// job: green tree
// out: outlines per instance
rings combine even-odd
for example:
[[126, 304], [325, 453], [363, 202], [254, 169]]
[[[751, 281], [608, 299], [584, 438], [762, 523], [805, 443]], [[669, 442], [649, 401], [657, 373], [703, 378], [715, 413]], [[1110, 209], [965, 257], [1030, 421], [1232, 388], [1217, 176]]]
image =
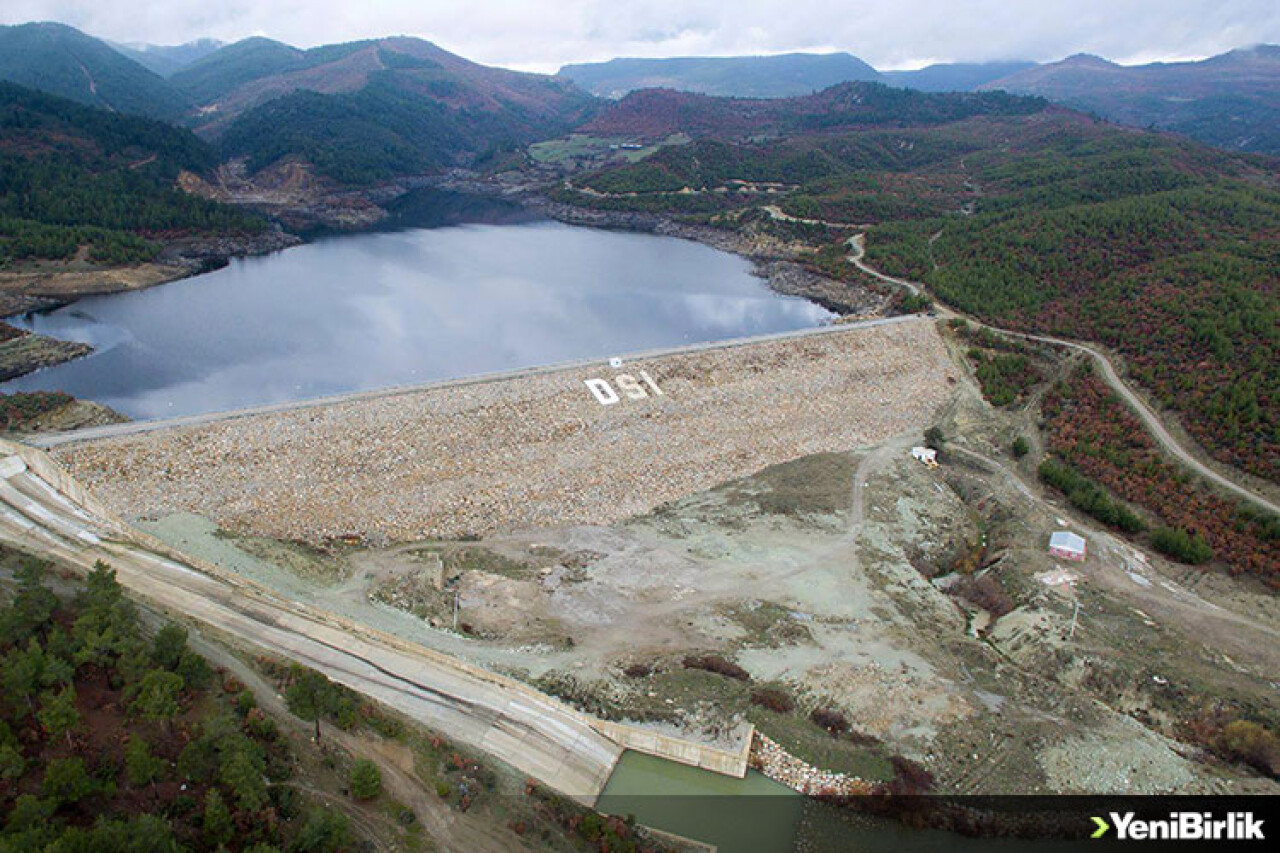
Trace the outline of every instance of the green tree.
[[4, 688], [6, 699], [10, 704], [20, 697], [30, 711], [34, 711], [34, 702], [33, 698], [42, 686], [44, 669], [44, 652], [36, 638], [31, 638], [26, 649], [22, 651], [14, 650], [9, 652], [0, 671], [0, 684]]
[[97, 792], [100, 785], [87, 773], [82, 759], [75, 757], [69, 758], [57, 758], [50, 761], [46, 769], [41, 788], [41, 795], [60, 804], [72, 804]]
[[151, 785], [160, 779], [166, 765], [163, 760], [153, 755], [146, 741], [141, 737], [135, 734], [130, 736], [125, 751], [125, 769], [126, 777], [130, 785], [136, 788]]
[[10, 606], [4, 613], [0, 623], [3, 627], [3, 638], [7, 643], [16, 644], [25, 640], [49, 625], [59, 603], [55, 594], [42, 584], [45, 566], [42, 561], [26, 558], [14, 573], [18, 584], [18, 589]]
[[25, 793], [18, 796], [14, 802], [5, 824], [5, 833], [11, 833], [31, 830], [47, 825], [57, 805], [54, 801], [44, 800], [30, 793]]
[[184, 685], [180, 676], [164, 670], [152, 670], [146, 674], [138, 684], [131, 706], [133, 710], [148, 720], [168, 723], [179, 711], [178, 697]]
[[1152, 544], [1157, 550], [1178, 561], [1195, 565], [1207, 562], [1213, 557], [1213, 550], [1198, 533], [1193, 534], [1182, 528], [1161, 527], [1152, 532]]
[[346, 817], [339, 812], [327, 809], [316, 809], [309, 812], [305, 821], [295, 837], [291, 848], [294, 853], [335, 853], [351, 842], [350, 828]]
[[930, 426], [924, 433], [924, 438], [926, 446], [936, 450], [942, 451], [945, 441], [945, 437], [941, 429], [936, 426]]
[[303, 720], [315, 722], [314, 736], [317, 743], [321, 740], [320, 720], [325, 715], [332, 712], [336, 706], [335, 691], [330, 681], [321, 673], [301, 667], [293, 667], [294, 681], [286, 691], [286, 702], [291, 712]]
[[351, 796], [359, 800], [368, 800], [377, 797], [381, 792], [382, 779], [381, 774], [376, 764], [367, 759], [358, 759], [353, 763], [349, 776], [349, 785]]
[[175, 671], [183, 655], [187, 648], [187, 640], [188, 634], [185, 628], [174, 623], [167, 623], [154, 637], [152, 643], [151, 658], [154, 665], [171, 671]]
[[10, 780], [20, 778], [26, 768], [26, 763], [21, 751], [21, 745], [6, 721], [0, 720], [0, 779]]
[[220, 782], [234, 794], [238, 808], [243, 811], [256, 812], [264, 806], [267, 800], [267, 790], [264, 778], [264, 763], [259, 753], [250, 741], [244, 739], [222, 753], [219, 775]]
[[80, 715], [76, 707], [76, 693], [74, 685], [68, 684], [62, 690], [55, 692], [50, 691], [42, 695], [40, 709], [37, 713], [37, 719], [50, 738], [65, 735], [69, 747], [73, 746], [71, 733], [80, 724]]
[[81, 612], [73, 625], [72, 634], [76, 651], [75, 660], [76, 664], [93, 664], [121, 674], [126, 682], [141, 675], [147, 650], [139, 634], [136, 609], [124, 596], [113, 569], [99, 560], [86, 579], [85, 589], [78, 601]]
[[211, 847], [216, 848], [229, 842], [234, 834], [234, 826], [231, 813], [219, 792], [216, 788], [211, 788], [206, 795], [202, 826], [205, 841]]
[[180, 656], [175, 671], [183, 680], [187, 687], [194, 690], [201, 690], [208, 686], [213, 676], [213, 672], [204, 658], [187, 648]]
[[1030, 449], [1030, 445], [1027, 439], [1022, 436], [1017, 436], [1012, 443], [1012, 452], [1014, 457], [1020, 459], [1026, 456]]

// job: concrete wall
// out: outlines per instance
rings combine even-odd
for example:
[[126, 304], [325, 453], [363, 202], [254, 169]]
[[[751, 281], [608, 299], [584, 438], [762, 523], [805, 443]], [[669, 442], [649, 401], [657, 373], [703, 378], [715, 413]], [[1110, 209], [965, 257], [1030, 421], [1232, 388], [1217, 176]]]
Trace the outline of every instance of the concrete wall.
[[599, 720], [593, 727], [625, 748], [674, 761], [724, 775], [742, 778], [747, 771], [754, 726], [750, 726], [746, 731], [739, 747], [734, 750], [728, 750], [683, 739], [633, 725]]

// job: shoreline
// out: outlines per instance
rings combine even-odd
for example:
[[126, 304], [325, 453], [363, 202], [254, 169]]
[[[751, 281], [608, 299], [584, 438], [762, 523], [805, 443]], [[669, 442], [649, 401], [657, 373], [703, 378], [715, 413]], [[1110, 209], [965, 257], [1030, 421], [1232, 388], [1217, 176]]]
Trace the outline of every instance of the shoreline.
[[215, 235], [196, 238], [181, 238], [165, 244], [155, 259], [144, 263], [121, 266], [76, 268], [75, 263], [60, 266], [51, 264], [48, 269], [0, 272], [0, 321], [23, 314], [55, 310], [88, 296], [109, 295], [147, 289], [209, 272], [225, 266], [231, 259], [264, 255], [302, 244], [304, 240], [277, 225], [259, 234]]
[[[837, 322], [889, 316], [890, 299], [866, 286], [836, 281], [808, 269], [798, 258], [798, 249], [775, 240], [753, 239], [739, 231], [685, 223], [664, 215], [579, 208], [550, 200], [545, 186], [525, 184], [512, 188], [469, 174], [455, 173], [407, 178], [358, 191], [372, 205], [382, 205], [420, 189], [433, 188], [493, 198], [502, 197], [552, 220], [579, 227], [653, 234], [688, 240], [744, 258], [752, 264], [751, 272], [777, 294], [806, 299], [839, 316]], [[288, 212], [275, 209], [273, 227], [258, 235], [217, 236], [204, 239], [183, 239], [168, 243], [154, 261], [137, 265], [91, 269], [70, 268], [0, 273], [0, 321], [24, 314], [57, 310], [88, 296], [117, 294], [152, 288], [217, 270], [233, 259], [264, 255], [313, 242], [315, 235], [299, 235], [285, 230], [280, 221]], [[50, 344], [47, 357], [19, 364], [4, 377], [4, 382], [93, 353], [92, 349], [76, 342], [39, 335]], [[382, 218], [343, 231], [352, 235], [369, 232]]]
[[612, 211], [572, 206], [548, 198], [546, 185], [506, 188], [486, 180], [454, 174], [440, 177], [433, 185], [439, 188], [485, 196], [506, 198], [557, 221], [574, 226], [660, 235], [688, 240], [744, 258], [752, 263], [752, 273], [763, 280], [777, 294], [804, 298], [843, 318], [864, 319], [887, 316], [892, 304], [892, 297], [863, 283], [839, 281], [812, 271], [802, 261], [799, 247], [765, 235], [748, 235], [741, 230], [682, 222], [670, 215], [627, 211]]

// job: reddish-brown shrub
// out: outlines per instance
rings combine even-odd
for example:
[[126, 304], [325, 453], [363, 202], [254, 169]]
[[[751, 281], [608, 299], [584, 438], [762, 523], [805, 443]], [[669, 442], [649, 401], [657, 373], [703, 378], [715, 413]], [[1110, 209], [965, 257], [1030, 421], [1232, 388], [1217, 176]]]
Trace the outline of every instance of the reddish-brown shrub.
[[741, 667], [717, 655], [709, 654], [705, 655], [691, 655], [684, 658], [683, 667], [690, 669], [699, 669], [742, 681], [748, 681], [750, 677], [749, 673]]
[[991, 613], [993, 617], [998, 618], [1012, 611], [1015, 607], [1015, 603], [994, 575], [989, 572], [979, 577], [963, 577], [950, 587], [950, 593], [978, 607]]
[[908, 795], [926, 793], [932, 790], [934, 786], [934, 779], [927, 769], [917, 762], [902, 756], [891, 756], [890, 762], [894, 770], [894, 778], [889, 784], [890, 791], [895, 794]]
[[767, 709], [776, 713], [788, 713], [794, 710], [795, 706], [794, 699], [783, 690], [776, 688], [761, 688], [752, 692], [750, 700], [753, 704]]
[[846, 717], [839, 711], [829, 708], [815, 708], [810, 715], [810, 720], [827, 731], [834, 737], [849, 731], [850, 725]]

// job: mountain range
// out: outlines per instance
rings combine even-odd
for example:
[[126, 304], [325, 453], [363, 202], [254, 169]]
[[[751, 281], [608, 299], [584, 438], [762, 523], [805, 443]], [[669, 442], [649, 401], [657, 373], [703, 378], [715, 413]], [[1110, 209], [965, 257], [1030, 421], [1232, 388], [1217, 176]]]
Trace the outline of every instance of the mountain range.
[[[555, 76], [522, 73], [473, 63], [418, 38], [394, 37], [300, 49], [260, 36], [225, 45], [207, 38], [176, 46], [112, 45], [59, 23], [35, 23], [0, 28], [0, 78], [105, 110], [143, 115], [187, 127], [215, 145], [223, 157], [246, 157], [252, 170], [294, 156], [338, 181], [355, 184], [470, 163], [581, 127], [601, 134], [636, 127], [646, 132], [672, 120], [674, 110], [699, 114], [691, 123], [750, 120], [746, 112], [769, 113], [766, 100], [813, 94], [848, 81], [930, 92], [995, 92], [1039, 96], [1119, 123], [1180, 132], [1217, 146], [1280, 155], [1280, 47], [1266, 46], [1234, 51], [1205, 61], [1125, 67], [1083, 54], [1050, 64], [1016, 62], [936, 64], [916, 71], [880, 71], [848, 53], [650, 60], [626, 59], [566, 66]], [[715, 116], [724, 106], [695, 100], [698, 95], [732, 96], [760, 102], [729, 117]], [[674, 90], [687, 96], [625, 97], [636, 89]], [[861, 96], [883, 103], [889, 95], [863, 87]], [[622, 100], [610, 111], [601, 97]]]
[[[346, 43], [304, 50], [260, 37], [225, 45], [203, 40], [172, 48], [138, 45], [116, 48], [59, 23], [37, 23], [0, 28], [0, 78], [109, 111], [139, 114], [185, 126], [216, 145], [225, 157], [246, 157], [254, 170], [288, 156], [305, 160], [334, 180], [355, 184], [471, 163], [477, 156], [564, 134], [597, 110], [597, 100], [564, 79], [479, 65], [419, 39], [400, 37]], [[169, 68], [167, 78], [144, 66], [144, 60], [154, 68]]]
[[0, 26], [0, 80], [5, 80], [107, 110], [178, 121], [190, 107], [188, 99], [163, 78], [104, 42], [65, 25], [54, 23], [35, 23], [16, 26]]
[[157, 45], [142, 43], [121, 44], [108, 42], [115, 49], [152, 71], [162, 76], [167, 77], [224, 46], [224, 43], [214, 39], [204, 38], [178, 45]]
[[1280, 46], [1264, 45], [1230, 52], [1203, 61], [1122, 66], [1091, 55], [1077, 55], [1056, 63], [1026, 68], [999, 79], [978, 85], [983, 90], [1001, 89], [1013, 93], [1037, 95], [1127, 125], [1179, 132], [1219, 147], [1280, 155]]
[[916, 71], [880, 71], [852, 54], [839, 52], [826, 54], [796, 53], [780, 55], [728, 57], [693, 57], [658, 59], [615, 58], [606, 62], [565, 65], [557, 72], [596, 96], [617, 99], [639, 88], [665, 88], [724, 97], [778, 98], [805, 95], [842, 82], [875, 82], [933, 92], [966, 91], [1036, 65], [1025, 61], [935, 64]]
[[1182, 133], [1220, 147], [1280, 155], [1280, 46], [1264, 45], [1225, 53], [1202, 61], [1123, 66], [1093, 56], [1078, 55], [1054, 63], [1010, 62], [937, 64], [913, 71], [880, 71], [848, 53], [716, 58], [616, 59], [607, 62], [564, 66], [558, 73], [597, 96], [616, 99], [640, 88], [664, 88], [715, 96], [763, 98], [789, 97], [809, 94], [840, 82], [863, 81], [934, 92], [993, 90], [1039, 96], [1123, 124]]

